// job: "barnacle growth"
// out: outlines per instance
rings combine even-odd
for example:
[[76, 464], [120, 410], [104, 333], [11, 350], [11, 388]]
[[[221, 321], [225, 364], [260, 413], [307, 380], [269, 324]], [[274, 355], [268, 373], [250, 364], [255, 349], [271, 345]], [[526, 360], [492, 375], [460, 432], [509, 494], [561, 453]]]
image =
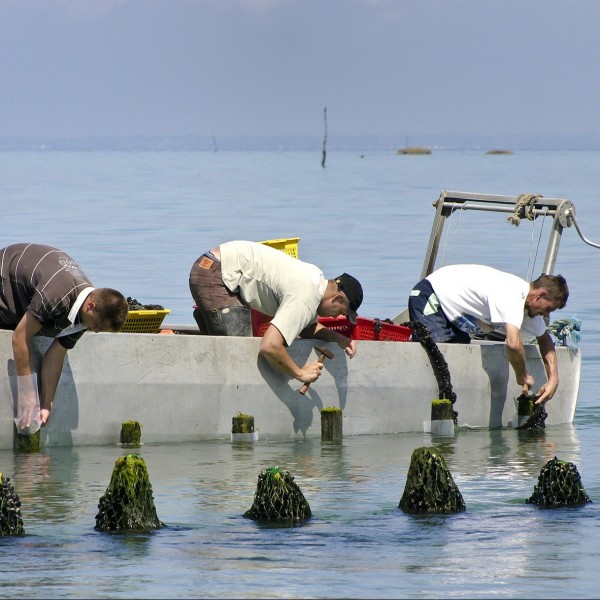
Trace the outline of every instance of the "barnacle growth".
[[542, 467], [538, 480], [531, 497], [525, 501], [529, 504], [536, 504], [543, 508], [550, 508], [581, 505], [591, 502], [582, 485], [581, 478], [576, 466], [572, 463], [561, 461], [555, 457]]
[[259, 475], [253, 505], [243, 516], [257, 521], [286, 522], [293, 523], [305, 520], [312, 516], [310, 507], [302, 492], [288, 471], [284, 471], [275, 466], [264, 470]]
[[422, 447], [414, 450], [412, 455], [404, 491], [398, 507], [405, 512], [413, 514], [428, 513], [454, 513], [464, 511], [466, 507], [463, 498], [448, 469], [442, 456], [433, 448]]
[[99, 531], [142, 530], [158, 528], [164, 526], [157, 516], [147, 469], [144, 461], [139, 455], [130, 454], [117, 459], [109, 485], [105, 493], [100, 499], [95, 529]]
[[14, 536], [24, 534], [23, 520], [21, 514], [21, 503], [19, 497], [11, 483], [9, 477], [5, 477], [0, 472], [0, 536]]

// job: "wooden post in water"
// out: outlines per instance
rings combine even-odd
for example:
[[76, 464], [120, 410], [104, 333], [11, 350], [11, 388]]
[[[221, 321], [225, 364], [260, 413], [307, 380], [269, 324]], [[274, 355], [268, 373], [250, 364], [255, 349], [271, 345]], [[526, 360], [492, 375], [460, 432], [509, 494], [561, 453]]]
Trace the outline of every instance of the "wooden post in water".
[[336, 407], [326, 407], [321, 410], [321, 437], [322, 441], [341, 442], [343, 435], [343, 414], [341, 409]]
[[437, 399], [432, 401], [431, 418], [431, 433], [438, 435], [454, 435], [454, 423], [452, 415], [452, 402], [448, 399]]
[[232, 441], [248, 441], [252, 442], [258, 440], [258, 433], [255, 429], [254, 422], [254, 416], [245, 414], [239, 412], [238, 415], [232, 418], [232, 428], [231, 437]]
[[141, 424], [137, 421], [128, 421], [122, 423], [122, 426], [120, 434], [120, 444], [127, 446], [140, 446], [141, 442]]
[[38, 429], [34, 434], [23, 434], [17, 433], [14, 439], [14, 446], [17, 451], [22, 452], [30, 452], [28, 453], [39, 452], [41, 449], [41, 430]]

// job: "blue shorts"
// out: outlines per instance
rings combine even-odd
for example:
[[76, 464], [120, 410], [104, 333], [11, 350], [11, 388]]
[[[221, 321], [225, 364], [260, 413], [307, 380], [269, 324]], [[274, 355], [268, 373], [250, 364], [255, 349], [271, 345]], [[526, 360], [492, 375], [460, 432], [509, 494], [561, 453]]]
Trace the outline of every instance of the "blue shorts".
[[[431, 334], [432, 339], [436, 342], [459, 343], [469, 344], [471, 340], [469, 334], [460, 330], [451, 323], [447, 318], [441, 307], [438, 299], [428, 279], [424, 279], [415, 285], [409, 296], [408, 305], [410, 320], [419, 322], [425, 325]], [[416, 334], [413, 334], [413, 340], [418, 341]]]

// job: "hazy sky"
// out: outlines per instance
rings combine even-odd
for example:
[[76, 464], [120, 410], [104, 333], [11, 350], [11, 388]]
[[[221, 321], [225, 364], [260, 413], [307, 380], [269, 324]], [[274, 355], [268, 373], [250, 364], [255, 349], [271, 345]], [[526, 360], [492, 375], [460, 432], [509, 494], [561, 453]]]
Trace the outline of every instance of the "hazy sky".
[[556, 133], [598, 132], [600, 23], [600, 0], [0, 0], [0, 137], [160, 135], [322, 134], [323, 108], [327, 106], [329, 131], [337, 134]]

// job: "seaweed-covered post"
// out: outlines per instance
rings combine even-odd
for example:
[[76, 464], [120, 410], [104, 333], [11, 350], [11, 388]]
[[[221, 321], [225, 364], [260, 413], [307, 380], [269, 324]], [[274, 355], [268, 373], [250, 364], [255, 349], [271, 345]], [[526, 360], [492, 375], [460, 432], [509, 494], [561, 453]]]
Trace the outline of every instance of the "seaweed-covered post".
[[431, 433], [438, 435], [450, 436], [454, 436], [454, 422], [452, 414], [452, 402], [447, 399], [437, 399], [432, 401], [431, 418]]
[[135, 420], [123, 422], [122, 425], [120, 435], [120, 443], [125, 446], [129, 446], [133, 447], [141, 445], [141, 426], [139, 422]]
[[542, 508], [551, 508], [581, 505], [591, 502], [582, 485], [581, 478], [576, 466], [572, 463], [561, 461], [555, 457], [542, 467], [538, 480], [531, 497], [525, 501], [529, 504], [535, 504]]
[[29, 453], [40, 452], [41, 448], [41, 431], [39, 428], [34, 434], [27, 434], [17, 433], [14, 437], [14, 448], [19, 452]]
[[258, 440], [258, 433], [255, 429], [253, 416], [238, 412], [237, 416], [232, 417], [232, 425], [231, 438], [232, 442], [253, 442]]
[[310, 507], [302, 492], [289, 472], [282, 470], [278, 467], [274, 467], [263, 470], [259, 475], [257, 486], [252, 507], [242, 516], [261, 522], [274, 522], [292, 525], [310, 518], [312, 515]]
[[123, 457], [118, 458], [115, 464], [110, 482], [105, 493], [100, 499], [95, 529], [101, 531], [144, 530], [159, 528], [164, 526], [157, 516], [150, 482], [145, 462], [139, 455], [130, 454]]
[[341, 409], [337, 407], [325, 407], [320, 411], [321, 417], [321, 437], [322, 441], [341, 442], [343, 435], [343, 414]]
[[448, 469], [442, 456], [433, 448], [422, 447], [414, 450], [412, 455], [404, 492], [399, 503], [399, 508], [409, 514], [434, 513], [452, 513], [463, 512], [466, 508], [463, 498]]
[[0, 536], [14, 536], [24, 534], [23, 520], [21, 514], [21, 503], [18, 495], [10, 482], [10, 477], [5, 477], [0, 471]]

